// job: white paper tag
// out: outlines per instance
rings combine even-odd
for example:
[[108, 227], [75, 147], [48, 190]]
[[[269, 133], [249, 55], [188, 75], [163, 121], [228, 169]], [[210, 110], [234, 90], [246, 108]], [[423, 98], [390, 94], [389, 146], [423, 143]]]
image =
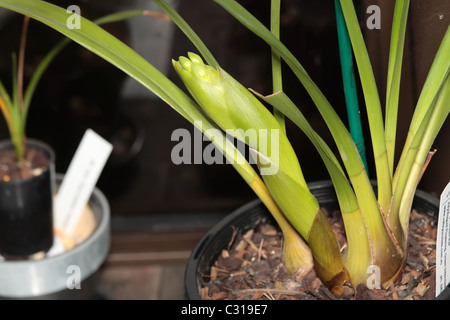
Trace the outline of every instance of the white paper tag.
[[87, 129], [78, 147], [61, 184], [55, 201], [54, 210], [54, 214], [55, 228], [68, 235], [72, 235], [80, 218], [81, 214], [89, 199], [100, 175], [112, 150], [112, 145], [92, 130]]
[[440, 200], [438, 227], [436, 247], [436, 297], [446, 288], [450, 281], [450, 182], [445, 188], [441, 195]]

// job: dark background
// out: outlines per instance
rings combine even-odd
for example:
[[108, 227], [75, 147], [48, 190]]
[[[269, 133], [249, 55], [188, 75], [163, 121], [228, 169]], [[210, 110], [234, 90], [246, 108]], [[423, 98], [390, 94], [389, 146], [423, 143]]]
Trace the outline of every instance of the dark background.
[[[136, 216], [157, 214], [167, 212], [187, 213], [198, 212], [228, 212], [256, 197], [230, 165], [173, 165], [170, 152], [177, 142], [171, 141], [171, 134], [175, 129], [186, 128], [193, 133], [193, 127], [166, 104], [149, 94], [126, 92], [130, 88], [141, 86], [116, 68], [76, 44], [71, 44], [54, 61], [43, 77], [31, 105], [27, 130], [28, 136], [44, 140], [54, 148], [57, 154], [56, 167], [58, 172], [65, 172], [85, 129], [92, 128], [114, 144], [114, 150], [97, 185], [109, 199], [113, 216]], [[282, 39], [297, 57], [345, 121], [346, 117], [340, 70], [333, 1], [324, 0], [312, 1], [285, 0], [282, 11]], [[265, 94], [271, 94], [270, 63], [270, 49], [238, 23], [220, 7], [210, 0], [178, 0], [176, 8], [206, 43], [222, 67], [245, 85]], [[449, 23], [450, 2], [442, 0], [426, 1], [412, 1], [407, 38], [399, 123], [399, 142], [404, 138], [408, 122], [438, 45]], [[358, 10], [380, 88], [384, 91], [390, 24], [393, 6], [392, 1], [361, 1]], [[139, 49], [143, 55], [150, 53], [156, 54], [163, 72], [176, 83], [182, 85], [170, 65], [170, 60], [195, 50], [181, 32], [169, 26], [170, 22], [159, 22], [158, 26], [169, 30], [168, 35], [156, 28], [148, 31], [148, 35], [166, 44], [169, 52], [159, 58], [154, 47]], [[449, 179], [449, 126], [447, 121], [434, 145], [438, 150], [419, 188], [437, 195], [441, 193]], [[8, 87], [11, 76], [11, 52], [18, 50], [22, 18], [19, 14], [0, 14], [0, 77]], [[288, 122], [288, 134], [296, 150], [307, 181], [328, 179], [328, 175], [313, 147], [300, 131]], [[29, 32], [26, 57], [26, 79], [39, 61], [62, 36], [38, 22], [31, 22]], [[320, 116], [301, 86], [288, 71], [284, 73], [284, 89], [300, 107], [313, 126], [335, 150]], [[149, 1], [71, 1], [54, 1], [64, 8], [74, 4], [79, 5], [83, 16], [93, 19], [108, 13], [134, 6], [143, 9], [148, 9]], [[130, 46], [138, 45], [133, 35], [134, 30], [128, 22], [119, 22], [104, 27]], [[368, 16], [364, 11], [371, 3], [381, 6], [382, 25], [380, 30], [369, 30], [364, 26]], [[268, 22], [270, 1], [246, 0], [240, 2], [263, 21]], [[0, 138], [7, 138], [7, 132], [3, 120], [0, 120]], [[139, 17], [141, 24], [150, 23], [151, 17]], [[360, 98], [361, 112], [365, 124], [366, 115]], [[373, 163], [368, 163], [373, 176]]]

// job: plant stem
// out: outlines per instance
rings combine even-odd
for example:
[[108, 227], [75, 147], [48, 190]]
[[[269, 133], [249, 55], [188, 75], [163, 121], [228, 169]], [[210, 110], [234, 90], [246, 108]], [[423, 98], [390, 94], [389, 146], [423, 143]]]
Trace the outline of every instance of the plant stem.
[[[391, 208], [388, 218], [389, 224], [398, 238], [407, 236], [401, 234], [406, 227], [407, 222], [405, 218], [409, 213], [402, 210], [407, 211], [407, 204], [416, 187], [417, 172], [422, 170], [420, 163], [431, 148], [432, 141], [428, 141], [429, 143], [426, 153], [421, 155], [422, 159], [419, 161], [417, 158], [420, 146], [423, 141], [425, 135], [425, 131], [436, 130], [435, 135], [442, 124], [430, 124], [430, 120], [437, 101], [437, 96], [444, 94], [441, 92], [446, 85], [442, 85], [448, 81], [448, 77], [450, 72], [450, 26], [447, 30], [432, 64], [415, 109], [399, 161], [393, 177], [393, 186], [394, 190]], [[440, 121], [445, 121], [447, 115], [442, 114]], [[403, 193], [407, 192], [408, 196]], [[411, 174], [414, 170], [415, 174]]]
[[16, 139], [12, 139], [16, 149], [18, 163], [22, 162], [23, 155], [24, 155], [26, 146], [25, 139], [25, 130], [21, 115], [23, 110], [23, 97], [24, 75], [24, 66], [26, 46], [27, 34], [30, 17], [25, 16], [23, 22], [20, 44], [17, 73], [17, 99], [18, 107], [17, 105], [18, 118], [16, 123], [17, 127], [15, 129], [17, 133]]
[[0, 94], [0, 109], [2, 112], [5, 118], [5, 120], [9, 129], [10, 131], [11, 129], [11, 118], [8, 107], [6, 103]]
[[405, 165], [405, 160], [414, 137], [423, 120], [424, 117], [434, 100], [442, 84], [450, 71], [450, 27], [448, 27], [437, 53], [432, 64], [422, 90], [412, 118], [405, 143], [394, 175], [393, 182], [394, 189], [402, 175], [408, 175], [409, 167]]
[[370, 133], [372, 141], [378, 187], [378, 201], [381, 209], [384, 214], [388, 214], [392, 193], [392, 187], [386, 148], [386, 144], [381, 104], [375, 79], [373, 71], [358, 19], [352, 0], [340, 0], [348, 31], [351, 41], [360, 77], [367, 110]]
[[17, 77], [18, 83], [17, 88], [18, 86], [18, 99], [19, 109], [22, 110], [23, 108], [23, 88], [24, 78], [23, 80], [24, 74], [24, 65], [26, 46], [27, 34], [30, 17], [26, 16], [24, 18], [21, 36], [19, 55], [18, 64], [18, 71], [17, 69], [18, 74]]
[[402, 66], [406, 28], [410, 0], [397, 0], [395, 4], [393, 23], [391, 33], [391, 41], [390, 46], [386, 91], [385, 133], [386, 147], [389, 165], [389, 171], [392, 179], [393, 174], [396, 136], [398, 112], [399, 94], [400, 90]]
[[405, 235], [410, 214], [413, 197], [421, 176], [422, 176], [425, 164], [431, 148], [432, 144], [446, 119], [450, 111], [450, 75], [447, 75], [446, 79], [441, 88], [432, 108], [427, 113], [422, 124], [419, 128], [418, 133], [424, 132], [419, 137], [419, 142], [417, 146], [414, 140], [411, 147], [417, 148], [416, 155], [407, 180], [405, 190], [403, 193], [399, 209], [399, 214], [400, 222], [404, 229]]
[[219, 64], [210, 51], [204, 44], [203, 42], [195, 32], [183, 18], [179, 14], [179, 13], [164, 0], [153, 0], [153, 2], [159, 6], [173, 21], [195, 46], [203, 57], [209, 66], [215, 68], [219, 67]]
[[[280, 55], [273, 49], [271, 49], [272, 72], [273, 92], [275, 93], [283, 90], [282, 82], [281, 59]], [[280, 38], [280, 14], [281, 0], [272, 0], [271, 5], [271, 31], [274, 36], [278, 39]], [[274, 111], [274, 115], [277, 120], [282, 128], [286, 131], [285, 120], [284, 115], [279, 111], [275, 109]]]

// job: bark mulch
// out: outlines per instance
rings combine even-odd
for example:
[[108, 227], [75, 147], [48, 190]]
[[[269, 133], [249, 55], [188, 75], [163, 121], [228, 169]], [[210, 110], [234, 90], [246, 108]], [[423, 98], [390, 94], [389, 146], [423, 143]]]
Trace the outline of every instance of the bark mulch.
[[[369, 289], [364, 285], [360, 285], [355, 289], [349, 285], [345, 287], [344, 294], [340, 296], [333, 294], [321, 281], [313, 271], [307, 274], [288, 274], [282, 263], [282, 235], [277, 226], [266, 224], [258, 226], [255, 230], [251, 230], [242, 235], [236, 229], [228, 248], [223, 250], [211, 268], [209, 274], [202, 275], [204, 282], [201, 288], [201, 298], [207, 300], [231, 299], [236, 300], [339, 300], [343, 299], [358, 300], [429, 300], [435, 298], [435, 279], [437, 222], [427, 215], [413, 211], [411, 214], [409, 236], [409, 247], [408, 254], [402, 275], [396, 283], [391, 283], [388, 288], [376, 289]], [[339, 213], [334, 213], [329, 218], [330, 223], [342, 247], [346, 242], [342, 221]]]

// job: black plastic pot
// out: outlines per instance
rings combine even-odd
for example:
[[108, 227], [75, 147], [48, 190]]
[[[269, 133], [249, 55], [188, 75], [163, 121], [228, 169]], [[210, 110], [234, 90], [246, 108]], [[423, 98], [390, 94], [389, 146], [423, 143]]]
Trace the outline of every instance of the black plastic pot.
[[[98, 188], [94, 188], [88, 203], [93, 213], [96, 225], [91, 235], [71, 249], [55, 255], [48, 256], [38, 260], [28, 260], [0, 261], [0, 300], [9, 299], [64, 300], [69, 299], [104, 299], [97, 291], [99, 276], [99, 270], [107, 257], [110, 247], [110, 208], [107, 198]], [[56, 189], [61, 183], [64, 176], [56, 173]], [[79, 287], [70, 286], [79, 281]]]
[[[185, 295], [188, 300], [200, 300], [201, 296], [199, 291], [202, 274], [208, 274], [211, 266], [217, 258], [221, 251], [228, 246], [234, 232], [237, 230], [242, 234], [264, 222], [275, 222], [271, 215], [259, 199], [257, 199], [243, 206], [224, 218], [205, 234], [201, 240], [193, 250], [186, 266], [185, 275]], [[337, 199], [331, 181], [320, 181], [309, 184], [311, 192], [315, 195], [321, 205], [331, 212], [339, 209]], [[439, 200], [423, 191], [417, 190], [413, 203], [413, 208], [419, 212], [433, 216], [437, 219], [439, 208]], [[450, 300], [450, 287], [448, 287], [436, 298], [440, 300]]]
[[[36, 140], [28, 139], [27, 144], [28, 148], [33, 147], [42, 150], [48, 157], [50, 161], [50, 165], [40, 174], [31, 178], [23, 180], [0, 181], [0, 252], [5, 258], [18, 259], [26, 258], [38, 252], [47, 252], [51, 247], [53, 243], [53, 208], [52, 204], [53, 194], [53, 188], [55, 176], [54, 167], [54, 153], [51, 147], [44, 143]], [[10, 141], [0, 142], [0, 149], [12, 149], [13, 147]]]

